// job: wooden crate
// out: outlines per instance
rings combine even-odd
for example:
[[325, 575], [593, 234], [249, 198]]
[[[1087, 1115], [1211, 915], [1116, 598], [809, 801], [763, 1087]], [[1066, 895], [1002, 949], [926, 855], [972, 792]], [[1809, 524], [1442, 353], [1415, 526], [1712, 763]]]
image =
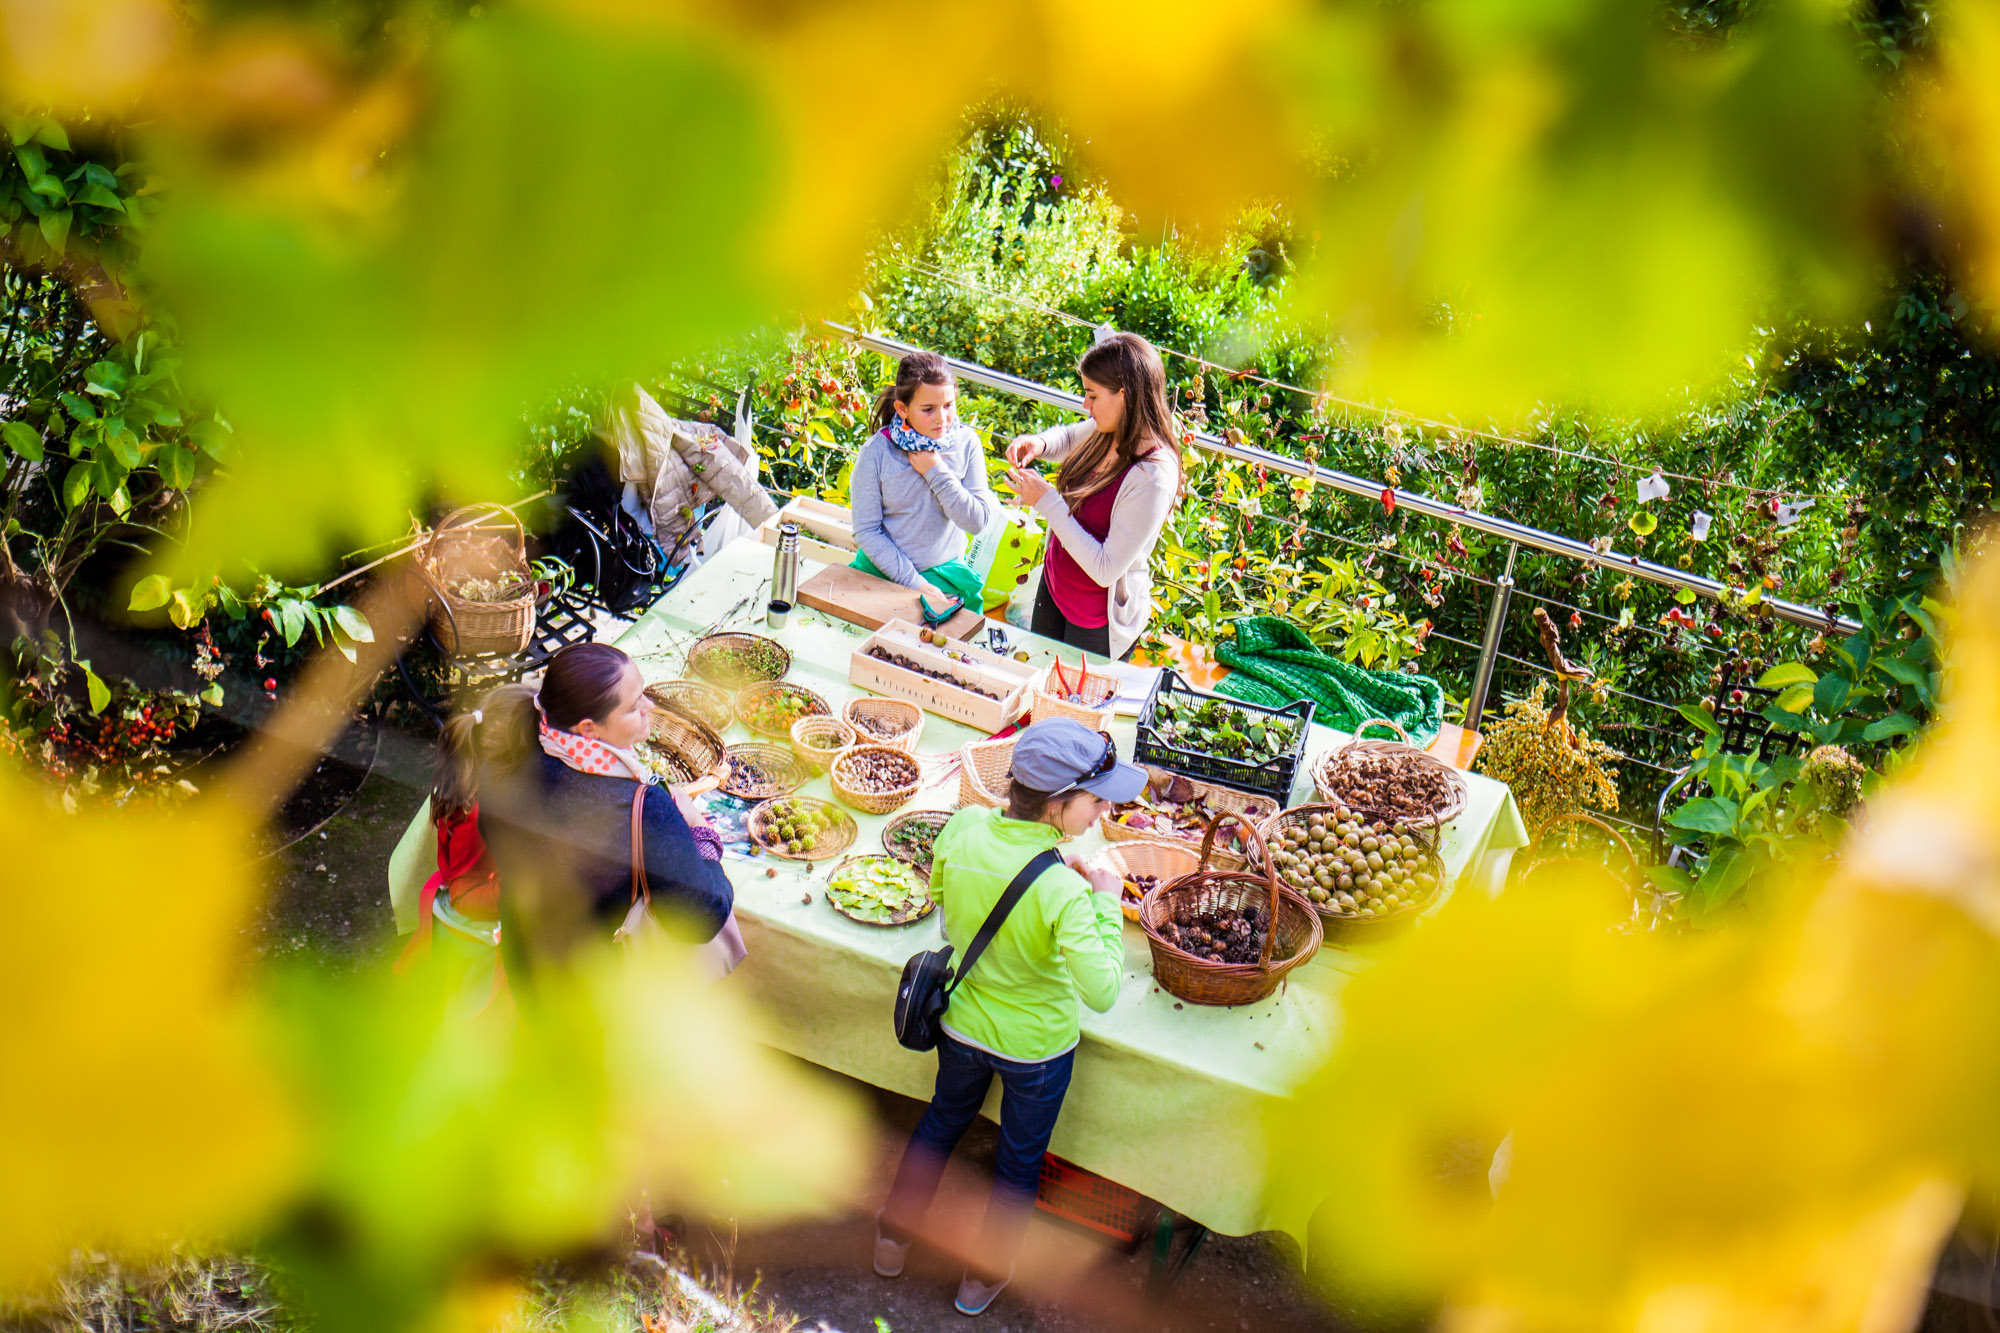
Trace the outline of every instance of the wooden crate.
[[800, 528], [800, 552], [802, 557], [830, 565], [848, 565], [858, 549], [852, 530], [851, 514], [848, 509], [816, 498], [801, 496], [792, 499], [758, 530], [759, 539], [767, 545], [777, 545], [779, 524], [788, 521], [797, 523]]
[[[851, 655], [850, 680], [857, 686], [887, 696], [909, 700], [925, 710], [990, 733], [1014, 722], [1027, 708], [1036, 671], [1029, 666], [956, 639], [947, 639], [946, 647], [963, 653], [969, 661], [948, 659], [944, 649], [921, 643], [917, 624], [891, 619], [862, 642]], [[879, 645], [932, 669], [946, 671], [999, 693], [1000, 699], [987, 698], [869, 656], [869, 648]]]

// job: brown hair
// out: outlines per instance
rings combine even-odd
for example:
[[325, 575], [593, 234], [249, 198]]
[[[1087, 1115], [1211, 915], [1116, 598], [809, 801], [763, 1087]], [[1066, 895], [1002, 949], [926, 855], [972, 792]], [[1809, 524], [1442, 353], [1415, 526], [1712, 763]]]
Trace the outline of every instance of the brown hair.
[[1101, 489], [1129, 465], [1161, 448], [1169, 449], [1183, 478], [1181, 436], [1169, 405], [1163, 363], [1153, 344], [1137, 334], [1120, 332], [1092, 346], [1079, 361], [1079, 375], [1124, 396], [1124, 413], [1116, 434], [1098, 432], [1069, 453], [1060, 466], [1056, 480], [1057, 491], [1072, 505]]
[[433, 819], [467, 811], [477, 800], [477, 772], [483, 763], [503, 770], [516, 768], [539, 749], [539, 720], [544, 717], [557, 729], [569, 730], [585, 719], [602, 722], [617, 704], [618, 686], [631, 659], [624, 651], [608, 644], [591, 642], [567, 646], [551, 658], [539, 688], [522, 683], [502, 685], [486, 694], [475, 711], [454, 716], [444, 724], [438, 745], [431, 798]]
[[1010, 785], [1005, 814], [1007, 818], [1036, 823], [1046, 822], [1052, 808], [1063, 804], [1075, 796], [1086, 793], [1079, 788], [1055, 797], [1052, 793], [1030, 788], [1017, 781]]
[[877, 400], [872, 429], [878, 431], [888, 426], [895, 417], [895, 403], [909, 403], [920, 386], [927, 385], [942, 386], [956, 383], [946, 359], [933, 351], [917, 351], [904, 356], [899, 360], [896, 381], [883, 389]]

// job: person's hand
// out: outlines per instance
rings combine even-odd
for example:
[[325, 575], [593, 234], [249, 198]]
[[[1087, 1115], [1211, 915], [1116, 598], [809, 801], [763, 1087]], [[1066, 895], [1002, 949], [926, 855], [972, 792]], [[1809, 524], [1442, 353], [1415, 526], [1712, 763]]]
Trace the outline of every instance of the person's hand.
[[920, 595], [932, 600], [934, 605], [940, 605], [949, 600], [951, 595], [946, 593], [928, 581], [919, 577], [912, 589]]
[[671, 788], [670, 791], [683, 818], [691, 829], [712, 827], [708, 815], [698, 803], [683, 790], [679, 788]]
[[1038, 474], [1022, 467], [1014, 467], [1007, 474], [1007, 483], [1020, 497], [1023, 502], [1031, 507], [1054, 488]]
[[938, 465], [938, 453], [929, 451], [910, 452], [907, 456], [912, 467], [921, 475], [925, 475]]
[[1014, 438], [1005, 449], [1005, 456], [1008, 462], [1017, 468], [1023, 468], [1041, 456], [1045, 447], [1044, 442], [1033, 435], [1022, 435]]
[[1100, 862], [1092, 862], [1078, 868], [1088, 883], [1091, 893], [1116, 897], [1121, 894], [1123, 885], [1122, 877], [1108, 866]]

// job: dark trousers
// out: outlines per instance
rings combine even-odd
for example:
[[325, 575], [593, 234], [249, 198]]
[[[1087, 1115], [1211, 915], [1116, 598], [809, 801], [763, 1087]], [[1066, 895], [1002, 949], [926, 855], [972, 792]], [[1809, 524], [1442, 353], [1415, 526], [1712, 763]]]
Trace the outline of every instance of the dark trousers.
[[1047, 585], [1045, 576], [1032, 609], [1030, 631], [1035, 634], [1104, 657], [1109, 657], [1109, 626], [1082, 627], [1072, 624], [1056, 604]]
[[1002, 1082], [1001, 1126], [995, 1180], [973, 1269], [984, 1279], [995, 1282], [1007, 1276], [1034, 1206], [1041, 1164], [1072, 1078], [1074, 1050], [1040, 1063], [1018, 1063], [986, 1053], [943, 1034], [938, 1048], [939, 1068], [933, 1099], [913, 1132], [880, 1219], [884, 1233], [905, 1243], [915, 1237], [939, 1186], [947, 1160], [979, 1112], [995, 1074]]

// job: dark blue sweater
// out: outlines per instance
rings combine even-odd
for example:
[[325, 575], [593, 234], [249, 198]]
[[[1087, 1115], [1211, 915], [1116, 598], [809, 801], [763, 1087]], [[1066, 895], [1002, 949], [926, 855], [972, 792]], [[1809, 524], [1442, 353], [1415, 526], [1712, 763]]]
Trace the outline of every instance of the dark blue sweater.
[[[563, 953], [586, 936], [607, 937], [625, 915], [631, 901], [630, 813], [636, 785], [633, 779], [579, 773], [548, 754], [537, 754], [514, 772], [482, 774], [480, 827], [500, 874], [503, 935], [529, 954]], [[693, 942], [714, 937], [733, 907], [733, 889], [719, 863], [703, 859], [670, 792], [662, 785], [646, 789], [642, 821], [645, 862], [655, 918], [672, 934]]]

